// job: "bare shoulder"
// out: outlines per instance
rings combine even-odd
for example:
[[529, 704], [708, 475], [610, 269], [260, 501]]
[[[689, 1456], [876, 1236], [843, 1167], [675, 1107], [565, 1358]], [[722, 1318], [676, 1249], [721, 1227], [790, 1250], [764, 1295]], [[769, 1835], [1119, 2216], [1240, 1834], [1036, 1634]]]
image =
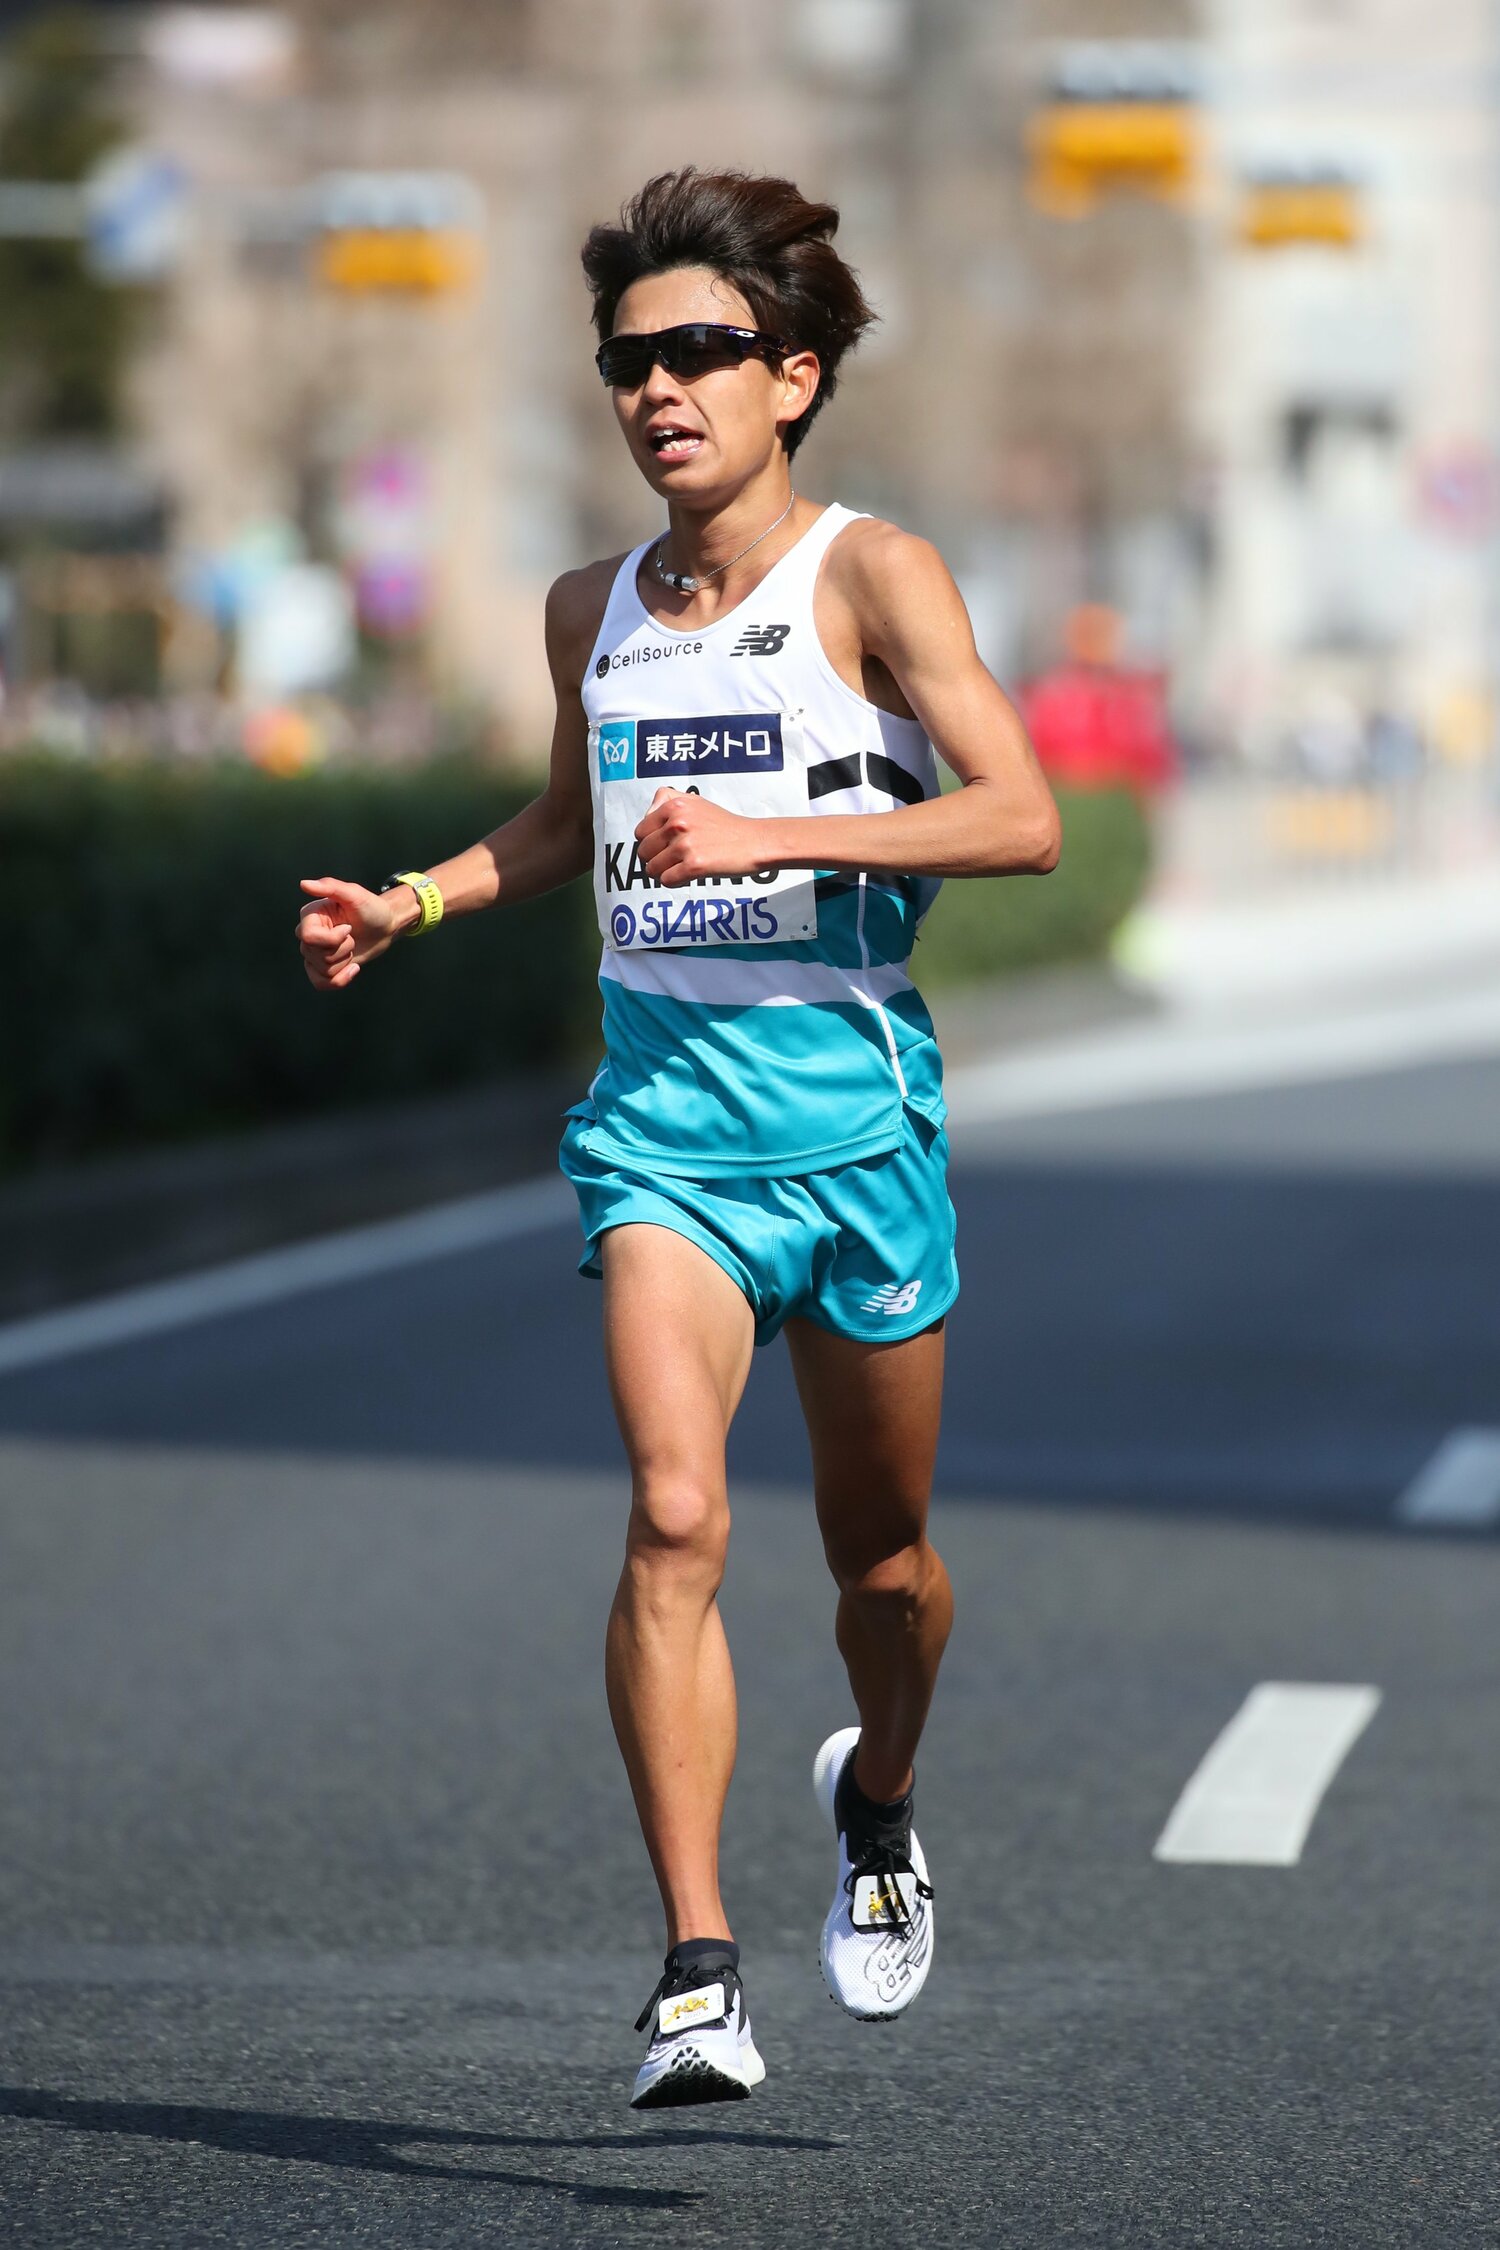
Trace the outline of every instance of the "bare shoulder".
[[625, 557], [623, 553], [562, 573], [553, 583], [546, 598], [545, 623], [548, 658], [556, 677], [577, 685], [603, 620], [613, 582]]
[[930, 541], [877, 517], [860, 517], [848, 525], [834, 541], [828, 556], [829, 575], [837, 589], [862, 618], [873, 622], [897, 606], [942, 597], [954, 588], [953, 578], [936, 547]]
[[964, 615], [962, 599], [947, 565], [933, 543], [879, 518], [860, 518], [846, 527], [833, 542], [828, 559], [832, 590], [846, 603], [865, 647], [883, 655], [892, 648], [905, 649], [924, 627], [951, 630]]

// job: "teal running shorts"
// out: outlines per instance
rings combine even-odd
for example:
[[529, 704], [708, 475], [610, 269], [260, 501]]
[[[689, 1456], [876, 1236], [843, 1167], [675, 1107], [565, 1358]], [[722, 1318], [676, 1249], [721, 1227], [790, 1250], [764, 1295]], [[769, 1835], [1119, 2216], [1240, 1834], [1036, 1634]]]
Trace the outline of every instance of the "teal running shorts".
[[785, 1177], [692, 1178], [628, 1167], [588, 1150], [589, 1117], [573, 1117], [561, 1142], [560, 1165], [577, 1192], [586, 1247], [579, 1271], [600, 1279], [599, 1238], [612, 1227], [639, 1222], [663, 1226], [694, 1242], [721, 1266], [743, 1291], [755, 1316], [757, 1346], [772, 1341], [788, 1317], [802, 1317], [841, 1336], [864, 1341], [899, 1341], [930, 1327], [948, 1311], [958, 1294], [954, 1212], [946, 1187], [948, 1140], [942, 1129], [908, 1109], [902, 1146], [890, 1152], [816, 1173]]

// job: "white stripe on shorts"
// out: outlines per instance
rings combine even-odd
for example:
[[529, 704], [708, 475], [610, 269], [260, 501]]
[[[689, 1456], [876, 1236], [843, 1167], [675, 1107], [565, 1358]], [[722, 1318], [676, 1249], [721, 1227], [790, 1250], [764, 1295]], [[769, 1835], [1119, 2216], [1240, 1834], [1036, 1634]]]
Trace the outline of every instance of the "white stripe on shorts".
[[872, 1008], [912, 988], [904, 964], [877, 964], [856, 971], [818, 962], [711, 958], [696, 954], [604, 949], [599, 974], [632, 991], [702, 1005], [786, 1007], [808, 1004], [859, 1004]]

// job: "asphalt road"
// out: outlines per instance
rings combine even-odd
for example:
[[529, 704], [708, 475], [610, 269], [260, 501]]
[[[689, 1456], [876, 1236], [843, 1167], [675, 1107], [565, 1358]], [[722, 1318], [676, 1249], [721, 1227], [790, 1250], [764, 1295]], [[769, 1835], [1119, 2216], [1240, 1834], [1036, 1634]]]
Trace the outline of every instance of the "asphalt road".
[[[621, 1477], [597, 1367], [596, 1304], [559, 1229], [409, 1270], [379, 1291], [327, 1290], [0, 1380], [0, 2242], [21, 2245], [683, 2244], [1449, 2246], [1500, 2238], [1495, 2086], [1500, 2065], [1500, 1671], [1494, 1656], [1500, 1541], [1399, 1529], [1394, 1498], [1450, 1428], [1500, 1425], [1500, 1197], [1491, 1167], [1453, 1155], [1454, 1120], [1494, 1087], [1476, 1066], [968, 1133], [957, 1179], [964, 1271], [937, 1533], [959, 1585], [959, 1621], [921, 1771], [921, 1828], [938, 1887], [938, 1966], [918, 2008], [896, 2026], [856, 2027], [823, 1998], [814, 1954], [833, 1869], [807, 1780], [818, 1739], [848, 1717], [783, 1355], [762, 1354], [738, 1436], [737, 1520], [726, 1611], [742, 1679], [742, 1752], [727, 1828], [728, 1887], [768, 2082], [746, 2106], [645, 2121], [625, 2107], [659, 1946], [649, 1876], [603, 1712], [597, 1650], [621, 1535]], [[1151, 1849], [1193, 1768], [1257, 1682], [1371, 1683], [1382, 1695], [1290, 1867], [1164, 1866]]]

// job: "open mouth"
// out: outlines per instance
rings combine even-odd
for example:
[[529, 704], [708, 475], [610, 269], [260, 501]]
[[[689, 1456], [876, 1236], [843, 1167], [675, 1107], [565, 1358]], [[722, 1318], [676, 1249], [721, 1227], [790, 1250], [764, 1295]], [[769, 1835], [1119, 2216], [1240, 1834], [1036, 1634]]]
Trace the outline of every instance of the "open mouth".
[[670, 459], [687, 457], [701, 448], [702, 440], [699, 434], [678, 426], [663, 426], [648, 432], [648, 444], [658, 458]]

